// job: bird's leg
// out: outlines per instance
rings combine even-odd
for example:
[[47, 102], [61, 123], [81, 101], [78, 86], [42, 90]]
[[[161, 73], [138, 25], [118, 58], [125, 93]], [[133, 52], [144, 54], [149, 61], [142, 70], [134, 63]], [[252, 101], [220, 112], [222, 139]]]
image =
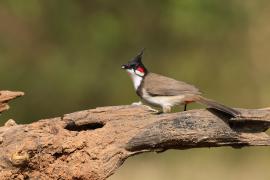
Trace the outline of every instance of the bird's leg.
[[185, 104], [184, 109], [185, 112], [187, 109], [187, 104]]
[[160, 111], [153, 108], [149, 106], [145, 105], [142, 105], [148, 109], [148, 111], [155, 113], [153, 114], [159, 114], [163, 112], [160, 112]]
[[152, 108], [152, 107], [144, 105], [146, 107], [147, 107], [148, 110], [155, 113], [156, 114], [160, 114], [160, 111]]
[[164, 112], [154, 109], [151, 107], [147, 105], [145, 105], [140, 101], [138, 102], [134, 102], [130, 105], [135, 106], [145, 106], [143, 107], [147, 108], [147, 110], [154, 113], [155, 114], [160, 114]]

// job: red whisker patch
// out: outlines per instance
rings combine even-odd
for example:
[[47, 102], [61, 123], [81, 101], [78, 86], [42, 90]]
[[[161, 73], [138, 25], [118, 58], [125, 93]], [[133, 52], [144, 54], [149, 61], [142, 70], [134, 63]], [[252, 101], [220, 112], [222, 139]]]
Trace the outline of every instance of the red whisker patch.
[[144, 71], [145, 70], [141, 67], [138, 67], [136, 70], [143, 73]]

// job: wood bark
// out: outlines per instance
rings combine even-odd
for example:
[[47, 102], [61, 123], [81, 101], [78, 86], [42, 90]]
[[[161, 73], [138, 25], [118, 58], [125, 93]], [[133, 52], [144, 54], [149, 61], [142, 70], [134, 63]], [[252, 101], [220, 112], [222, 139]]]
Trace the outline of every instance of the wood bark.
[[11, 100], [24, 95], [24, 93], [23, 92], [19, 92], [5, 91], [0, 91], [0, 113], [9, 109], [9, 105], [7, 103]]
[[81, 179], [102, 180], [112, 175], [122, 164], [129, 157], [136, 154], [152, 151], [162, 152], [168, 149], [178, 149], [180, 150], [190, 148], [209, 147], [230, 146], [234, 148], [240, 148], [246, 146], [270, 146], [270, 138], [264, 131], [268, 129], [270, 124], [270, 109], [264, 109], [251, 110], [243, 109], [238, 109], [242, 112], [242, 116], [237, 118], [232, 118], [211, 109], [199, 109], [176, 113], [156, 115], [144, 106], [115, 106], [113, 107], [104, 107], [67, 114], [60, 117], [40, 120], [31, 124], [19, 125], [11, 122], [0, 128], [0, 179]]

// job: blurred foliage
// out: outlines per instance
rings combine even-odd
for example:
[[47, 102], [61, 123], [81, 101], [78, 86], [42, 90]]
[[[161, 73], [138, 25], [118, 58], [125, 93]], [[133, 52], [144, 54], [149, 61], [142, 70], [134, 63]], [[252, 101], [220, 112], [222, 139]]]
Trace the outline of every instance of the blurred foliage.
[[136, 157], [130, 158], [116, 174], [109, 178], [109, 180], [180, 180], [243, 180], [270, 180], [270, 174], [268, 170], [269, 166], [269, 148], [255, 148], [238, 150], [230, 148], [212, 148], [210, 149], [204, 148], [202, 149], [194, 149], [182, 151], [181, 152], [173, 150], [163, 153], [158, 154], [150, 153], [141, 155], [141, 158]]
[[[13, 102], [10, 111], [1, 115], [0, 125], [11, 117], [20, 123], [28, 123], [43, 118], [58, 116], [75, 111], [101, 106], [127, 104], [138, 100], [134, 91], [129, 77], [120, 69], [121, 65], [133, 57], [143, 47], [147, 48], [144, 60], [149, 69], [156, 72], [195, 84], [209, 97], [231, 106], [247, 108], [256, 108], [269, 106], [270, 99], [269, 70], [270, 26], [269, 22], [270, 5], [269, 1], [263, 0], [256, 1], [250, 0], [243, 1], [237, 0], [218, 1], [212, 0], [151, 0], [147, 1], [139, 0], [128, 1], [120, 0], [116, 1], [94, 0], [89, 1], [81, 0], [29, 0], [25, 1], [13, 0], [1, 0], [0, 5], [0, 79], [1, 89], [25, 91], [26, 96]], [[220, 163], [218, 159], [207, 156], [214, 165]], [[166, 156], [185, 156], [174, 153]], [[222, 153], [228, 151], [221, 148]], [[172, 166], [179, 163], [172, 162]], [[186, 165], [182, 163], [178, 167]], [[222, 162], [227, 160], [223, 157]]]

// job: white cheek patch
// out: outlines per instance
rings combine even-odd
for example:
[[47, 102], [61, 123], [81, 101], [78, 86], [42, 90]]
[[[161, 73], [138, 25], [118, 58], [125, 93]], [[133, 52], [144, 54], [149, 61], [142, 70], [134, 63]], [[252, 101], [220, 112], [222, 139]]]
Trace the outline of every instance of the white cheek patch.
[[134, 71], [129, 69], [125, 70], [130, 74], [134, 74]]
[[136, 70], [135, 73], [140, 76], [144, 76], [144, 72], [143, 72]]
[[133, 82], [133, 83], [135, 90], [137, 90], [141, 83], [143, 78], [135, 73], [133, 72], [135, 71], [131, 70], [127, 69], [127, 71], [129, 74]]

